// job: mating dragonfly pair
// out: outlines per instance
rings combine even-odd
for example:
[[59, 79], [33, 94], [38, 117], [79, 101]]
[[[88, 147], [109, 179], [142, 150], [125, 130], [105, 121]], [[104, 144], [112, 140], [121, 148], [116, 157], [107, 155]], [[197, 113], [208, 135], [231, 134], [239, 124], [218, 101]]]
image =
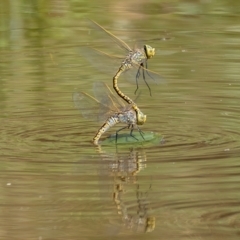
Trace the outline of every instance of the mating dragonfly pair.
[[[127, 51], [127, 55], [121, 64], [117, 72], [113, 78], [113, 87], [119, 97], [115, 96], [109, 87], [105, 84], [101, 82], [94, 83], [94, 89], [93, 87], [95, 98], [86, 93], [82, 92], [75, 92], [73, 95], [73, 100], [76, 107], [81, 111], [83, 116], [87, 118], [94, 118], [98, 120], [104, 121], [104, 123], [98, 131], [93, 139], [93, 143], [98, 146], [99, 140], [104, 133], [110, 128], [119, 123], [127, 125], [116, 132], [116, 140], [117, 142], [118, 132], [128, 127], [131, 130], [129, 135], [135, 138], [132, 131], [136, 128], [140, 133], [144, 140], [143, 134], [138, 125], [143, 125], [146, 121], [146, 117], [131, 98], [124, 94], [118, 87], [118, 79], [122, 73], [135, 67], [138, 69], [135, 78], [137, 86], [135, 94], [138, 89], [138, 81], [142, 73], [143, 79], [149, 90], [151, 96], [151, 90], [147, 81], [146, 74], [154, 81], [158, 78], [158, 74], [147, 69], [147, 60], [151, 58], [155, 55], [155, 49], [148, 45], [145, 45], [141, 48], [132, 49], [123, 41], [104, 28], [94, 21], [90, 21], [99, 29], [104, 32], [114, 40], [119, 46]], [[153, 78], [153, 76], [157, 76], [157, 78]], [[94, 50], [89, 48], [89, 51]], [[99, 53], [101, 51], [95, 50]], [[103, 53], [101, 53], [101, 54], [108, 55]]]

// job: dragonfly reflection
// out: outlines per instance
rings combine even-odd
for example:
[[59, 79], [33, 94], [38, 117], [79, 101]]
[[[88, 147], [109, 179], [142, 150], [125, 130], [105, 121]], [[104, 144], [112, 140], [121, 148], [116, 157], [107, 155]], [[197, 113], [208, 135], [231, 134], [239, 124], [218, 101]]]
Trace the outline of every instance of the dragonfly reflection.
[[99, 145], [98, 150], [101, 157], [101, 172], [100, 170], [101, 179], [105, 181], [100, 184], [105, 187], [102, 190], [102, 194], [106, 193], [106, 176], [110, 176], [114, 178], [111, 179], [111, 185], [113, 182], [112, 198], [117, 210], [118, 215], [120, 215], [123, 222], [126, 228], [138, 233], [148, 232], [152, 232], [155, 228], [156, 221], [155, 217], [151, 215], [151, 203], [149, 199], [149, 194], [152, 189], [151, 184], [147, 190], [143, 191], [142, 185], [140, 180], [137, 176], [139, 172], [144, 170], [147, 166], [147, 157], [146, 152], [142, 149], [132, 148], [123, 150], [123, 151], [111, 152], [106, 149], [102, 149]]

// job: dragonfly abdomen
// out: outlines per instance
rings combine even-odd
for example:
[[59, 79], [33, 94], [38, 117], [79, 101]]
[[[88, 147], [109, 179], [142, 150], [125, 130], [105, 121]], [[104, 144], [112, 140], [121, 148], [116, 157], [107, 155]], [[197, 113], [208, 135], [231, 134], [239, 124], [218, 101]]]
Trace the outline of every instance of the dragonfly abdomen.
[[125, 71], [125, 68], [123, 64], [119, 69], [118, 71], [113, 78], [113, 87], [114, 89], [121, 98], [125, 100], [128, 104], [130, 104], [134, 103], [132, 99], [131, 99], [122, 92], [121, 91], [118, 86], [117, 83], [117, 81], [119, 77], [121, 74], [122, 73]]
[[118, 115], [114, 115], [110, 117], [107, 120], [98, 131], [94, 138], [93, 139], [93, 143], [96, 145], [98, 145], [98, 142], [100, 138], [108, 129], [112, 127], [118, 123], [119, 123], [119, 120]]
[[137, 124], [140, 125], [144, 124], [146, 120], [146, 115], [144, 115], [133, 101], [132, 99], [127, 96], [122, 92], [121, 91], [118, 86], [117, 81], [122, 72], [124, 72], [124, 68], [125, 67], [121, 66], [118, 71], [113, 78], [113, 87], [119, 96], [123, 99], [129, 104], [132, 104], [132, 108], [133, 108], [137, 115]]

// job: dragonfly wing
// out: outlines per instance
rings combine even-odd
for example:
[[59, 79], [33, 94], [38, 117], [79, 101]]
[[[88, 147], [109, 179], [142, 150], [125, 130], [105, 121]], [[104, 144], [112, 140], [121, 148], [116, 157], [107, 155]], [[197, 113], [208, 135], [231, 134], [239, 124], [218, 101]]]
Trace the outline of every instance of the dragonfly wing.
[[[132, 82], [136, 83], [137, 80], [138, 80], [138, 83], [139, 84], [146, 84], [143, 77], [143, 73], [145, 77], [145, 79], [149, 85], [156, 84], [166, 84], [167, 82], [165, 78], [163, 77], [158, 73], [141, 66], [142, 65], [137, 64], [133, 64], [134, 66], [134, 68], [127, 71], [126, 72], [126, 76], [129, 81]], [[137, 78], [137, 73], [138, 75], [138, 79], [135, 79]], [[144, 70], [144, 73], [143, 72]]]
[[[122, 61], [123, 57], [117, 56], [113, 56], [94, 48], [82, 46], [79, 50], [81, 56], [83, 56], [87, 61], [101, 72], [104, 73], [106, 73], [113, 77], [113, 76], [117, 71], [120, 66], [120, 65]], [[119, 67], [115, 67], [118, 66], [119, 66]]]
[[97, 110], [98, 112], [99, 105], [98, 103], [91, 100], [85, 93], [81, 92], [76, 92], [74, 93], [73, 94], [73, 101], [76, 108], [79, 109], [84, 118], [91, 119], [97, 121], [98, 119], [98, 115]]
[[[110, 55], [104, 52], [94, 48], [88, 47], [81, 47], [80, 50], [80, 55], [81, 55], [87, 59], [91, 65], [92, 65], [101, 71], [101, 72], [109, 74], [112, 76], [114, 76], [121, 64], [124, 58], [121, 56]], [[162, 76], [155, 72], [145, 68], [141, 67], [140, 65], [134, 64], [135, 67], [124, 72], [123, 75], [128, 81], [133, 83], [136, 84], [136, 75], [139, 68], [140, 67], [145, 70], [146, 74], [146, 77], [147, 81], [150, 81], [150, 86], [152, 81], [158, 84], [161, 83], [166, 83], [166, 81]], [[142, 75], [139, 79], [138, 85], [139, 84], [143, 84], [144, 82]], [[140, 74], [142, 74], [142, 71], [140, 71]]]
[[108, 36], [122, 48], [127, 51], [131, 51], [131, 49], [128, 44], [124, 42], [124, 41], [120, 39], [116, 36], [107, 30], [99, 24], [96, 22], [90, 19], [89, 20], [95, 27], [96, 28], [107, 34]]
[[101, 104], [109, 106], [117, 112], [121, 112], [125, 110], [126, 110], [126, 105], [122, 100], [122, 99], [114, 94], [107, 84], [106, 84], [102, 82], [95, 82], [94, 85], [93, 89], [95, 97], [101, 102]]
[[108, 117], [114, 113], [114, 110], [111, 109], [110, 106], [103, 104], [99, 101], [90, 95], [86, 93], [82, 92], [77, 92], [73, 93], [73, 101], [76, 108], [80, 111], [84, 118], [89, 119], [96, 121], [103, 121], [107, 119]]

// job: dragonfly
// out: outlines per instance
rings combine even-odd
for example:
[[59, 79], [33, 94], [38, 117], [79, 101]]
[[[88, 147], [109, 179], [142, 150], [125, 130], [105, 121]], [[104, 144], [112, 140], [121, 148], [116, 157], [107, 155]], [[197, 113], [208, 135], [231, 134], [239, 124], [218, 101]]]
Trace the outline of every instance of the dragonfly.
[[[162, 78], [158, 74], [154, 72], [147, 69], [147, 60], [152, 58], [155, 54], [155, 48], [145, 44], [142, 48], [138, 48], [132, 49], [129, 45], [107, 30], [99, 24], [93, 20], [90, 20], [96, 27], [107, 34], [114, 41], [122, 48], [127, 51], [127, 55], [123, 61], [122, 61], [120, 66], [118, 70], [115, 74], [113, 78], [113, 87], [117, 94], [124, 100], [129, 104], [131, 104], [137, 115], [137, 122], [139, 126], [145, 123], [141, 121], [140, 110], [131, 98], [126, 95], [119, 89], [118, 84], [118, 79], [122, 73], [135, 67], [137, 68], [137, 72], [135, 78], [137, 87], [135, 91], [135, 95], [137, 93], [139, 86], [138, 82], [142, 73], [143, 79], [148, 88], [151, 96], [151, 89], [147, 81], [146, 76], [147, 75], [154, 81], [156, 80], [151, 76], [153, 75], [158, 77], [155, 79]], [[109, 54], [94, 49], [99, 53], [106, 56]]]
[[[76, 108], [80, 110], [83, 116], [88, 119], [92, 119], [100, 121], [103, 121], [103, 125], [99, 129], [95, 135], [92, 140], [94, 145], [99, 145], [99, 141], [102, 135], [112, 127], [117, 124], [120, 123], [126, 124], [126, 126], [116, 131], [116, 142], [117, 144], [118, 133], [122, 130], [127, 128], [131, 129], [130, 136], [136, 139], [133, 134], [133, 130], [136, 128], [140, 133], [143, 139], [144, 139], [143, 133], [138, 126], [136, 113], [132, 105], [127, 105], [123, 101], [113, 94], [111, 90], [108, 85], [102, 82], [96, 82], [93, 87], [94, 97], [84, 92], [73, 92], [73, 101]], [[139, 109], [139, 117], [141, 118], [141, 122], [146, 122], [146, 116]]]
[[[155, 48], [154, 48], [149, 45], [145, 45], [144, 44], [142, 48], [132, 48], [125, 42], [116, 36], [99, 24], [93, 20], [89, 19], [96, 28], [105, 33], [126, 52], [127, 52], [127, 54], [121, 64], [120, 67], [114, 77], [115, 79], [116, 77], [116, 82], [117, 84], [117, 80], [121, 74], [122, 73], [134, 67], [138, 68], [135, 79], [137, 87], [135, 91], [135, 94], [138, 90], [139, 86], [138, 87], [138, 82], [141, 76], [141, 72], [142, 72], [142, 76], [144, 81], [148, 88], [151, 96], [151, 89], [148, 83], [146, 77], [146, 73], [155, 83], [157, 79], [159, 79], [163, 80], [161, 76], [159, 74], [148, 69], [147, 60], [152, 58], [155, 54]], [[108, 54], [95, 49], [95, 50], [100, 52], [104, 55], [109, 56]], [[117, 91], [119, 90], [114, 89]]]

